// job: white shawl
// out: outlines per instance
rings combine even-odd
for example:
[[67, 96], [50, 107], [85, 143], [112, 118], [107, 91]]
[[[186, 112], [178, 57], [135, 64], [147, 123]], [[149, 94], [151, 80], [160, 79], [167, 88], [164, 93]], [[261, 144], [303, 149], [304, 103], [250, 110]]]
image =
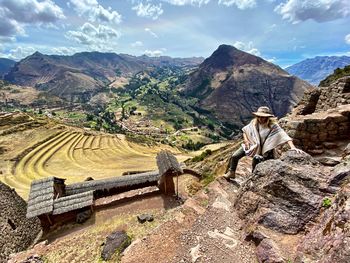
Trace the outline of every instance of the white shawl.
[[[264, 143], [260, 139], [259, 131], [258, 130], [256, 121], [251, 121], [249, 124], [242, 128], [242, 130], [245, 134], [246, 135], [248, 140], [256, 146], [247, 153], [248, 152], [245, 153], [249, 156], [254, 156], [257, 154], [263, 155], [267, 152], [273, 149], [274, 149], [280, 145], [285, 143], [288, 141], [292, 140], [282, 128], [277, 124], [273, 124], [269, 133]], [[260, 145], [263, 144], [262, 146]]]

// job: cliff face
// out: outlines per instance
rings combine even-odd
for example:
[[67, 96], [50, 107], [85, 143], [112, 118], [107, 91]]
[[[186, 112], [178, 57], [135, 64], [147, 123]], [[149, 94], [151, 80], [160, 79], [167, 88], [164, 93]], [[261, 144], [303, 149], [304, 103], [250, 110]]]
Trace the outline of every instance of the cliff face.
[[299, 100], [305, 91], [311, 88], [311, 85], [295, 77], [290, 75], [279, 67], [260, 58], [239, 50], [231, 46], [225, 45], [221, 45], [215, 52], [200, 65], [199, 69], [190, 75], [184, 89], [185, 94], [191, 95], [200, 99], [198, 106], [207, 110], [211, 111], [221, 120], [239, 127], [248, 122], [251, 118], [251, 112], [255, 111], [259, 106], [265, 105], [270, 107], [276, 116], [281, 117], [288, 113]]

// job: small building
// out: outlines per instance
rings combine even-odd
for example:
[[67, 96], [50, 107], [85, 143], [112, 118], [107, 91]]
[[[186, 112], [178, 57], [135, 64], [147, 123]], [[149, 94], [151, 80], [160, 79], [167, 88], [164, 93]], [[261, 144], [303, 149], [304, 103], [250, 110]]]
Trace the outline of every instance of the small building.
[[87, 218], [92, 213], [94, 206], [94, 200], [104, 197], [150, 186], [157, 186], [161, 193], [168, 195], [174, 195], [176, 190], [173, 177], [184, 173], [175, 156], [166, 151], [161, 151], [156, 158], [159, 170], [131, 174], [104, 179], [98, 180], [92, 180], [66, 185], [65, 184], [65, 179], [51, 177], [33, 181], [31, 185], [27, 211], [27, 218], [39, 217], [43, 227], [46, 229], [55, 224], [70, 221], [82, 222], [81, 218]]
[[66, 195], [64, 179], [52, 177], [42, 179], [33, 181], [31, 185], [26, 217], [29, 218], [39, 217], [43, 228], [48, 228], [57, 223], [71, 220], [76, 218], [77, 214], [83, 211], [92, 209], [93, 201], [93, 191], [87, 191], [81, 194]]

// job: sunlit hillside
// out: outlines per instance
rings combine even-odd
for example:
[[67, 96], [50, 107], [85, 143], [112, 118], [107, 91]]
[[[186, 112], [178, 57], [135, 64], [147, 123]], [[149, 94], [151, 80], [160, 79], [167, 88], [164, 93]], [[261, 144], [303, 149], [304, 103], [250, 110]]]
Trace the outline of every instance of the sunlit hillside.
[[120, 176], [123, 172], [132, 171], [140, 171], [156, 169], [155, 155], [162, 149], [167, 148], [175, 153], [180, 154], [178, 157], [182, 161], [189, 156], [181, 155], [178, 150], [162, 145], [156, 145], [150, 146], [138, 144], [127, 141], [124, 135], [114, 135], [99, 133], [87, 132], [81, 129], [69, 128], [62, 126], [48, 127], [48, 125], [34, 129], [25, 129], [22, 131], [14, 131], [7, 134], [3, 131], [4, 135], [1, 136], [0, 143], [4, 152], [1, 159], [2, 168], [0, 180], [12, 187], [14, 187], [19, 194], [26, 199], [30, 186], [32, 180], [52, 176], [54, 176], [67, 179], [66, 183], [70, 183], [82, 181], [88, 177], [97, 179], [115, 176]]

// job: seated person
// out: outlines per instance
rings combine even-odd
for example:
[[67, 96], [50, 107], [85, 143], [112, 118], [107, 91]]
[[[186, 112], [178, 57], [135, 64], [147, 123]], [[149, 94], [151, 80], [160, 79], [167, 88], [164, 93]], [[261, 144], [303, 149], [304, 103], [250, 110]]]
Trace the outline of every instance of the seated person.
[[234, 179], [237, 166], [239, 160], [246, 155], [253, 157], [252, 168], [253, 172], [256, 165], [261, 161], [274, 158], [273, 150], [280, 145], [287, 143], [291, 149], [302, 153], [302, 150], [296, 148], [292, 140], [282, 128], [277, 124], [277, 120], [268, 107], [263, 106], [258, 108], [257, 112], [253, 112], [254, 118], [249, 124], [242, 128], [244, 143], [230, 158], [226, 174], [225, 172], [224, 178], [228, 179]]

